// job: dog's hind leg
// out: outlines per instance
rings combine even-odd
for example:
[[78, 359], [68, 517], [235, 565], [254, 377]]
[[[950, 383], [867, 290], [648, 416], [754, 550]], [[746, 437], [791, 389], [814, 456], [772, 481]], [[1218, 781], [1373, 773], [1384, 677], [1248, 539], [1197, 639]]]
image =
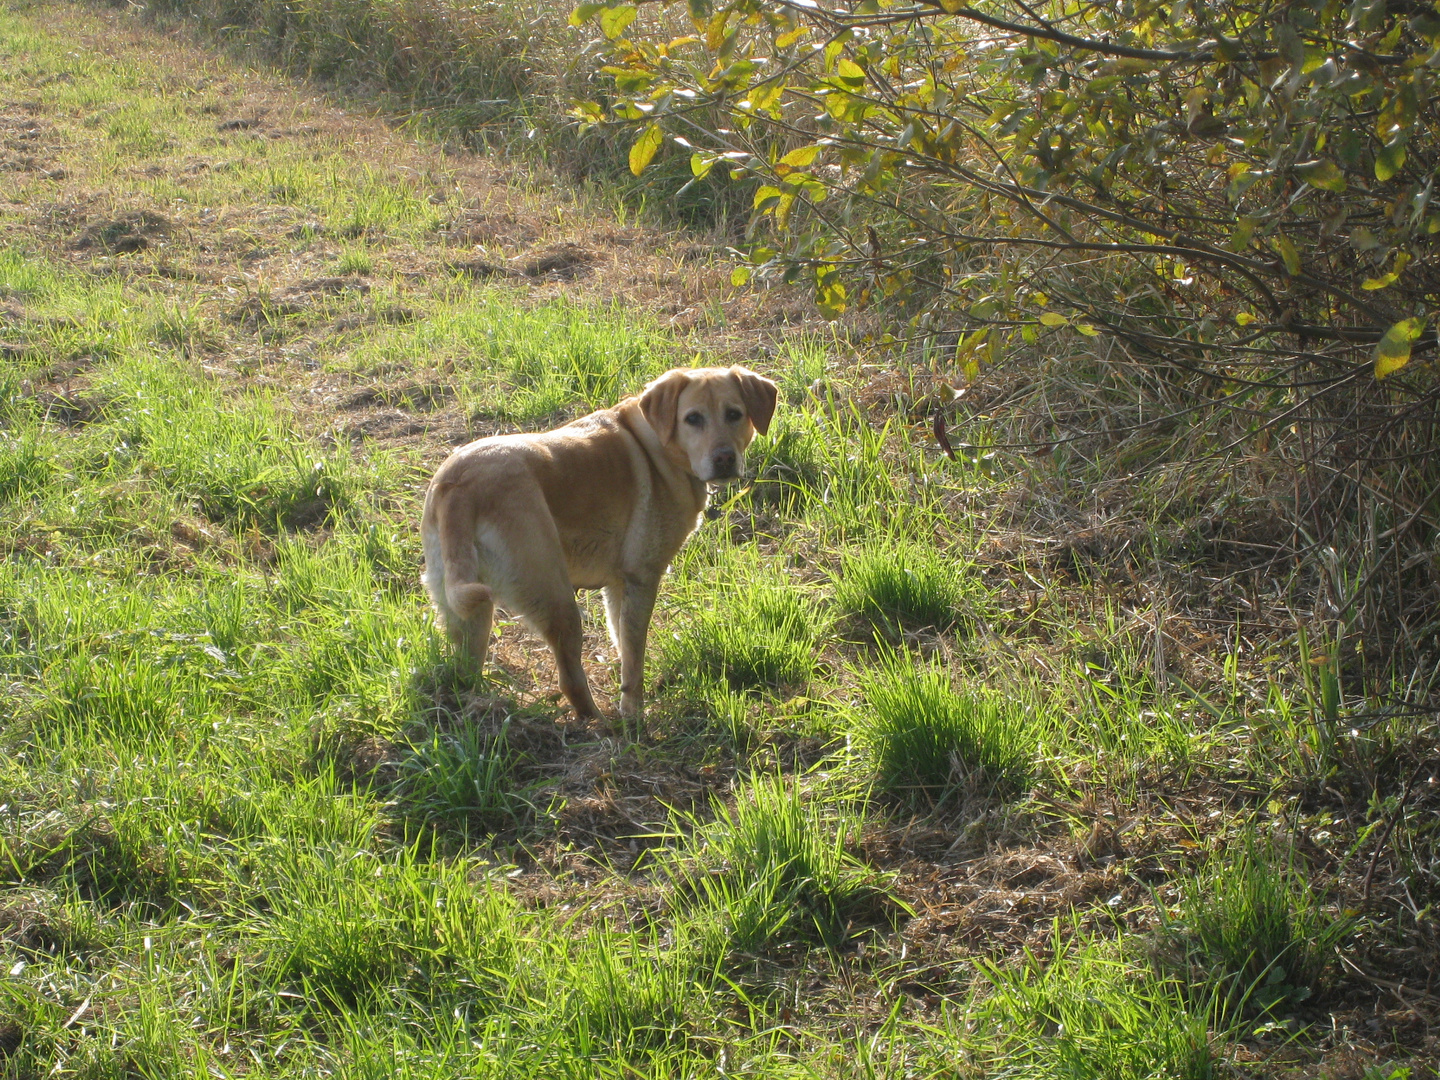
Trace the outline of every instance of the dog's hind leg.
[[554, 656], [561, 690], [579, 717], [583, 719], [595, 719], [600, 715], [590, 690], [582, 661], [583, 634], [580, 613], [572, 593], [551, 597], [541, 610], [528, 618], [545, 639]]
[[432, 526], [428, 521], [421, 526], [426, 565], [422, 580], [437, 612], [441, 617], [462, 661], [470, 665], [477, 676], [482, 672], [493, 624], [494, 608], [493, 594], [488, 586], [475, 580], [478, 573], [478, 553], [473, 537], [446, 535], [444, 521]]

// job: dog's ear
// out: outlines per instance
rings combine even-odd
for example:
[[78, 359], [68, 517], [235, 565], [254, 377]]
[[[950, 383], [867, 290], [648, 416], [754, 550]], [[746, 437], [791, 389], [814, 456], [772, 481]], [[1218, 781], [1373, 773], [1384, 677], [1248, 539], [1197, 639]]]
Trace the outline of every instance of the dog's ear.
[[640, 398], [640, 408], [646, 419], [659, 436], [662, 443], [669, 443], [674, 437], [678, 399], [689, 380], [689, 372], [676, 368], [648, 384]]
[[777, 404], [778, 390], [776, 383], [741, 366], [736, 365], [730, 369], [739, 382], [741, 395], [751, 422], [759, 434], [766, 435]]

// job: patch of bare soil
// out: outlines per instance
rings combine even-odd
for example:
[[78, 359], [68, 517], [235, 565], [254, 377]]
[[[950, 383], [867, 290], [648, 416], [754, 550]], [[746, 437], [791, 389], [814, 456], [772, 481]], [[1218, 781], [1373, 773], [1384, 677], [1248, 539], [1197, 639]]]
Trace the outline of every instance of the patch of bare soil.
[[97, 250], [106, 254], [129, 254], [145, 250], [155, 242], [168, 236], [174, 228], [173, 223], [164, 215], [144, 210], [122, 213], [116, 217], [89, 223], [76, 238], [73, 247], [78, 251]]

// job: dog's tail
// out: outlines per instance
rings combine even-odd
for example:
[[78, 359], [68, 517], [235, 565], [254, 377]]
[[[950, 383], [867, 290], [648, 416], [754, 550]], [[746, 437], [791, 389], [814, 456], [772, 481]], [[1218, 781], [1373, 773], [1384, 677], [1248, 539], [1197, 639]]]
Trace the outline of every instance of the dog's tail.
[[[450, 499], [440, 498], [435, 504], [440, 561], [443, 567], [443, 593], [446, 606], [462, 620], [468, 620], [485, 604], [493, 602], [493, 593], [489, 587], [478, 581], [479, 561], [473, 521], [458, 520]], [[443, 494], [437, 490], [431, 496]]]

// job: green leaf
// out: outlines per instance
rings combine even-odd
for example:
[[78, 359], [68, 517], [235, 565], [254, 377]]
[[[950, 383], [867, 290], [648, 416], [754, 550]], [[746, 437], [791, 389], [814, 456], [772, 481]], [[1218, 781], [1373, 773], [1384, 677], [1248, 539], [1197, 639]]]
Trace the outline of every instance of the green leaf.
[[862, 86], [866, 79], [865, 71], [862, 67], [849, 59], [841, 58], [836, 65], [836, 75], [839, 80], [852, 88]]
[[636, 8], [632, 5], [622, 5], [622, 6], [606, 8], [600, 15], [600, 26], [606, 37], [613, 40], [618, 38], [635, 18], [637, 14]]
[[1069, 321], [1065, 316], [1056, 312], [1047, 312], [1042, 313], [1039, 317], [1039, 322], [1043, 325], [1047, 327], [1055, 328], [1068, 325]]
[[709, 0], [688, 0], [688, 8], [692, 21], [699, 23], [708, 19], [710, 14], [710, 5]]
[[779, 188], [772, 185], [763, 185], [755, 193], [752, 204], [753, 209], [763, 211], [771, 209], [779, 202], [784, 193]]
[[629, 153], [629, 167], [634, 175], [639, 176], [653, 159], [662, 142], [662, 134], [658, 125], [652, 123], [641, 134], [632, 146]]
[[691, 156], [690, 164], [692, 175], [697, 178], [703, 178], [709, 173], [717, 159], [695, 152]]
[[605, 6], [601, 3], [588, 2], [577, 5], [569, 16], [569, 25], [577, 27], [581, 26]]
[[1387, 181], [1394, 177], [1405, 163], [1406, 157], [1405, 145], [1400, 140], [1385, 147], [1375, 157], [1375, 175], [1378, 181]]
[[745, 285], [750, 281], [751, 275], [751, 269], [746, 266], [736, 266], [732, 271], [730, 278], [732, 286], [741, 287]]
[[1333, 162], [1326, 159], [1319, 159], [1296, 164], [1295, 171], [1306, 183], [1314, 187], [1337, 193], [1346, 191], [1347, 182], [1343, 173]]
[[1281, 233], [1273, 238], [1270, 243], [1274, 249], [1281, 257], [1287, 274], [1292, 277], [1300, 275], [1301, 270], [1301, 258], [1299, 252], [1292, 241]]
[[1405, 366], [1410, 361], [1412, 345], [1423, 331], [1426, 321], [1425, 317], [1413, 317], [1393, 324], [1377, 344], [1374, 355], [1374, 374], [1377, 379], [1382, 379]]

